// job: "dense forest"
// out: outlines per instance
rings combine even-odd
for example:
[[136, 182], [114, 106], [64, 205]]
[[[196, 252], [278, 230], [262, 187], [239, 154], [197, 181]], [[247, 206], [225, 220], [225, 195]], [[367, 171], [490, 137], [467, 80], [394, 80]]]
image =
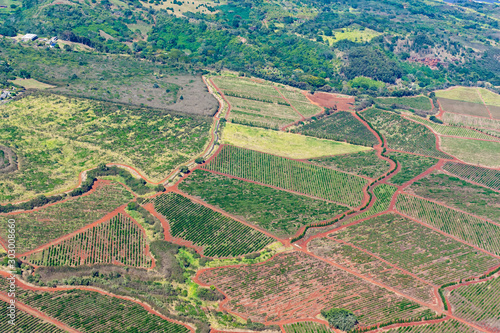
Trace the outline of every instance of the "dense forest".
[[[88, 45], [95, 53], [126, 54], [142, 59], [194, 68], [220, 70], [224, 68], [292, 85], [304, 89], [387, 95], [406, 90], [416, 94], [423, 89], [434, 89], [456, 84], [469, 85], [500, 85], [499, 50], [496, 46], [500, 39], [497, 16], [500, 12], [500, 5], [459, 1], [452, 5], [441, 2], [424, 2], [413, 0], [296, 0], [196, 1], [187, 1], [149, 0], [149, 2], [96, 0], [68, 1], [56, 5], [44, 0], [23, 0], [22, 5], [0, 12], [0, 34], [10, 37], [20, 34], [33, 33], [46, 37], [57, 36], [62, 40]], [[8, 50], [0, 61], [4, 85], [6, 74], [20, 76], [21, 68], [10, 68]], [[372, 84], [358, 84], [360, 77], [371, 78]], [[65, 52], [76, 52], [65, 46]]]

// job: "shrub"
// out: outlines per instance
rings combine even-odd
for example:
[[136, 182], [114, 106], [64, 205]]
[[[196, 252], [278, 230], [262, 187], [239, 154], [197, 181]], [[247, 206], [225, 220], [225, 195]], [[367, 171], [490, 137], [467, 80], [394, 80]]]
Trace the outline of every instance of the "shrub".
[[352, 330], [357, 323], [357, 318], [355, 314], [349, 310], [336, 308], [333, 308], [329, 310], [322, 310], [321, 313], [328, 321], [330, 325], [335, 328], [339, 329], [343, 331], [348, 331]]

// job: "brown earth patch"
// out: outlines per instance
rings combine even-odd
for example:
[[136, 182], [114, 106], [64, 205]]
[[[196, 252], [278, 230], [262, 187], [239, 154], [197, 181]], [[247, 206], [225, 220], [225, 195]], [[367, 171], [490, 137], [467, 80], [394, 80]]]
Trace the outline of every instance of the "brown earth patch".
[[[441, 106], [444, 111], [468, 115], [486, 117], [490, 118], [488, 111], [484, 105], [475, 103], [454, 100], [442, 98], [439, 98], [438, 100]], [[500, 117], [500, 112], [499, 115]]]
[[316, 92], [313, 94], [306, 92], [302, 93], [314, 104], [327, 108], [332, 108], [337, 105], [337, 110], [342, 111], [350, 111], [354, 110], [355, 97], [351, 96], [342, 95], [323, 92]]

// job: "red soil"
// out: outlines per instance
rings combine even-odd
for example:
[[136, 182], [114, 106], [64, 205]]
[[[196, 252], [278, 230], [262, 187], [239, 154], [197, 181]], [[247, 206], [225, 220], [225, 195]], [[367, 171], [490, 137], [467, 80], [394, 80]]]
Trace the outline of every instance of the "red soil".
[[314, 104], [326, 108], [332, 108], [336, 105], [338, 111], [353, 111], [353, 105], [355, 101], [355, 97], [351, 96], [346, 96], [346, 97], [336, 94], [329, 93], [323, 92], [315, 92], [313, 95], [305, 91], [301, 92]]

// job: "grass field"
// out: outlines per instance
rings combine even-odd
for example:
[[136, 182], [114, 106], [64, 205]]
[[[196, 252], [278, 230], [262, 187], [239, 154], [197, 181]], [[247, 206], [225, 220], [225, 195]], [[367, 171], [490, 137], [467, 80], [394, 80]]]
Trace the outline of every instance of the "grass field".
[[315, 239], [308, 244], [308, 248], [315, 254], [339, 264], [363, 275], [374, 279], [410, 296], [414, 297], [422, 301], [431, 303], [433, 300], [433, 287], [399, 270], [395, 269], [390, 265], [383, 261], [361, 250], [337, 240], [325, 237]]
[[401, 327], [384, 331], [384, 332], [389, 333], [444, 333], [476, 333], [477, 331], [466, 325], [458, 321], [451, 319], [446, 321], [435, 324], [426, 324], [422, 325], [405, 327]]
[[[74, 290], [50, 292], [37, 292], [24, 290], [18, 287], [16, 291], [16, 298], [32, 307], [41, 311], [75, 329], [82, 332], [157, 332], [180, 333], [189, 333], [188, 329], [181, 325], [173, 323], [148, 312], [141, 306], [131, 301], [103, 295], [97, 292], [81, 290]], [[1, 286], [5, 288], [7, 280], [1, 277]]]
[[449, 299], [456, 315], [466, 320], [487, 328], [494, 332], [500, 328], [499, 320], [500, 306], [498, 300], [500, 296], [500, 278], [497, 278], [484, 282], [458, 288], [452, 291]]
[[483, 185], [496, 190], [500, 191], [500, 171], [468, 165], [461, 164], [461, 163], [448, 162], [443, 166], [443, 170], [444, 170], [453, 174], [457, 176]]
[[336, 204], [299, 195], [252, 183], [215, 174], [201, 170], [195, 170], [190, 176], [179, 185], [179, 189], [195, 197], [199, 197], [206, 202], [267, 230], [281, 237], [288, 237], [294, 234], [300, 227], [304, 225], [329, 219], [347, 210], [347, 208]]
[[479, 94], [482, 98], [485, 104], [500, 107], [500, 95], [493, 92], [484, 88], [479, 88], [478, 90]]
[[192, 201], [176, 193], [167, 193], [155, 198], [154, 202], [155, 210], [162, 215], [168, 220], [170, 227], [170, 232], [172, 236], [184, 239], [204, 248], [203, 255], [211, 257], [230, 257], [239, 256], [258, 251], [273, 242], [273, 239], [239, 222]]
[[360, 151], [369, 150], [369, 148], [345, 143], [322, 139], [284, 132], [241, 125], [237, 124], [227, 123], [222, 134], [222, 143], [286, 157], [297, 159], [307, 159], [325, 156], [355, 153]]
[[223, 267], [203, 272], [199, 277], [203, 283], [214, 285], [219, 288], [232, 299], [226, 306], [232, 310], [249, 318], [253, 321], [262, 321], [266, 320], [270, 322], [291, 319], [303, 319], [315, 317], [323, 308], [340, 307], [351, 310], [356, 314], [361, 325], [369, 325], [379, 322], [384, 322], [394, 319], [423, 317], [431, 314], [429, 310], [375, 285], [367, 282], [331, 265], [300, 252], [278, 254], [271, 260], [261, 264], [238, 267]]
[[38, 81], [34, 79], [22, 79], [18, 78], [14, 80], [11, 82], [27, 89], [46, 89], [55, 87], [55, 86], [43, 83]]
[[369, 150], [356, 153], [342, 155], [340, 156], [331, 156], [313, 159], [309, 159], [309, 161], [317, 165], [336, 169], [342, 171], [353, 173], [362, 176], [373, 178], [375, 178], [383, 174], [388, 171], [390, 166], [388, 162], [379, 158], [377, 155], [375, 150]]
[[467, 102], [475, 103], [479, 104], [483, 104], [477, 88], [473, 87], [455, 87], [450, 89], [444, 90], [439, 90], [435, 91], [436, 97]]
[[480, 166], [493, 167], [493, 168], [500, 167], [500, 142], [494, 142], [471, 140], [458, 138], [442, 137], [441, 140], [441, 146], [442, 150], [450, 154], [467, 163]]
[[328, 40], [329, 44], [332, 45], [337, 42], [343, 40], [348, 40], [354, 42], [360, 42], [358, 43], [368, 42], [372, 39], [382, 34], [371, 29], [354, 25], [342, 29], [334, 30], [333, 33], [334, 36], [328, 36], [322, 35], [323, 39]]
[[362, 189], [368, 183], [365, 179], [331, 169], [320, 167], [306, 163], [232, 146], [223, 146], [218, 155], [204, 167], [208, 169], [274, 186], [333, 201], [353, 207], [360, 205], [363, 198]]
[[396, 209], [405, 214], [447, 233], [485, 250], [495, 254], [500, 254], [500, 227], [496, 225], [479, 219], [471, 215], [454, 210], [429, 201], [405, 194], [401, 194], [397, 196]]
[[375, 103], [386, 107], [390, 107], [396, 104], [396, 108], [401, 108], [401, 106], [405, 108], [414, 109], [424, 110], [428, 111], [432, 109], [432, 106], [429, 97], [421, 95], [414, 97], [408, 97], [386, 98], [376, 98]]
[[400, 171], [390, 178], [389, 182], [397, 185], [401, 185], [409, 181], [424, 172], [431, 167], [435, 165], [439, 161], [433, 158], [409, 154], [404, 153], [400, 152], [391, 152], [387, 154], [396, 159], [401, 166]]
[[37, 266], [73, 266], [97, 264], [105, 263], [110, 264], [120, 264], [128, 266], [147, 268], [151, 267], [151, 258], [148, 257], [146, 251], [146, 238], [141, 229], [126, 216], [119, 214], [110, 220], [85, 231], [75, 236], [22, 259]]
[[[95, 185], [97, 190], [87, 195], [83, 195], [55, 205], [44, 207], [37, 211], [22, 213], [13, 215], [16, 221], [16, 245], [18, 254], [45, 244], [52, 240], [77, 230], [99, 219], [132, 199], [132, 195], [121, 185], [114, 183], [106, 183], [106, 181], [101, 181]], [[2, 238], [7, 239], [7, 220], [12, 216], [4, 215], [0, 215], [0, 219], [1, 223], [4, 227], [0, 229], [0, 234]]]
[[364, 249], [399, 267], [409, 271], [423, 279], [438, 285], [477, 275], [481, 275], [489, 269], [500, 264], [499, 260], [475, 250], [471, 247], [454, 240], [417, 223], [395, 214], [386, 214], [362, 222], [334, 233], [330, 237], [347, 242]]
[[317, 120], [313, 120], [306, 123], [304, 125], [293, 128], [292, 131], [309, 136], [339, 141], [345, 141], [354, 144], [362, 145], [371, 147], [379, 142], [374, 135], [358, 120], [349, 112], [340, 111], [328, 116], [323, 117]]
[[200, 153], [208, 140], [210, 119], [202, 117], [175, 116], [152, 110], [140, 109], [131, 109], [122, 106], [54, 95], [36, 94], [0, 107], [0, 114], [4, 119], [0, 124], [0, 144], [17, 147], [16, 152], [20, 161], [21, 171], [9, 176], [0, 176], [0, 201], [4, 202], [28, 198], [40, 193], [52, 193], [65, 190], [76, 185], [78, 174], [85, 169], [94, 167], [101, 162], [110, 163], [122, 163], [136, 167], [151, 179], [158, 181], [167, 175], [173, 168]]
[[372, 126], [382, 134], [387, 141], [389, 149], [400, 150], [434, 157], [449, 158], [446, 154], [441, 152], [436, 149], [436, 139], [434, 134], [424, 126], [403, 118], [399, 115], [372, 108], [362, 113], [363, 117], [372, 124]]
[[498, 203], [500, 203], [500, 193], [494, 191], [481, 186], [474, 185], [460, 179], [444, 174], [434, 172], [419, 180], [410, 186], [410, 190], [423, 197], [431, 199], [435, 201], [442, 202], [453, 207], [500, 223], [500, 209], [498, 209]]

